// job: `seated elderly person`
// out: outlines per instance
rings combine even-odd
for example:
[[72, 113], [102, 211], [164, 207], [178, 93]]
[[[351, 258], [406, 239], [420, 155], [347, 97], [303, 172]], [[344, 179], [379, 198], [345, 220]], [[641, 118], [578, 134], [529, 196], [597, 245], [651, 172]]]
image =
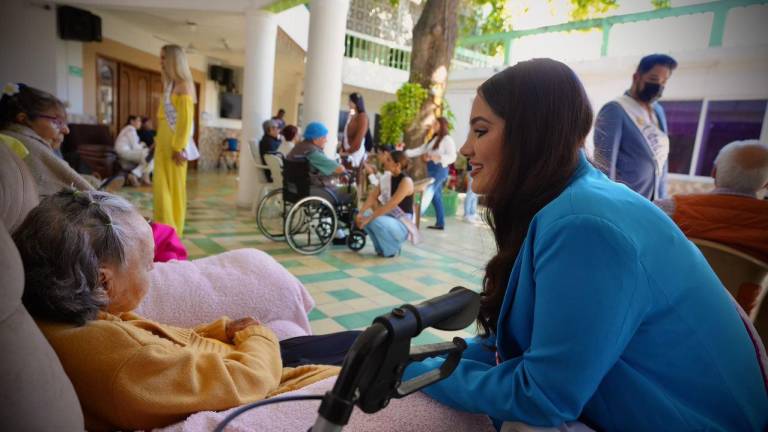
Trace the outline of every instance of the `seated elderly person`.
[[[189, 329], [159, 324], [132, 313], [148, 292], [152, 258], [153, 241], [150, 227], [135, 209], [123, 198], [100, 192], [82, 192], [68, 189], [47, 198], [32, 210], [13, 235], [24, 265], [25, 279], [23, 302], [56, 352], [77, 393], [83, 409], [88, 430], [149, 429], [177, 422], [198, 411], [226, 409], [302, 387], [338, 373], [337, 367], [306, 364], [308, 356], [296, 355], [301, 344], [292, 339], [285, 341], [293, 359], [281, 358], [281, 346], [273, 332], [251, 316], [233, 321], [225, 317], [214, 322]], [[334, 350], [321, 336], [315, 342], [325, 347], [324, 355]], [[346, 350], [353, 341], [346, 336]], [[282, 367], [289, 362], [299, 367]]]
[[150, 176], [154, 166], [153, 160], [147, 145], [141, 141], [138, 132], [142, 125], [142, 118], [135, 115], [130, 115], [126, 124], [117, 136], [115, 143], [115, 150], [118, 154], [120, 166], [129, 172], [128, 177], [128, 182], [133, 186], [140, 186], [138, 184], [151, 185]]
[[345, 188], [336, 188], [334, 177], [348, 172], [339, 162], [328, 157], [323, 150], [327, 141], [328, 129], [320, 122], [311, 122], [307, 127], [304, 134], [304, 139], [291, 150], [285, 158], [290, 161], [305, 161], [309, 162], [312, 187], [312, 194], [325, 198], [332, 203], [348, 203], [354, 201], [354, 196], [345, 192]]
[[671, 199], [655, 201], [666, 213], [670, 215], [686, 236], [723, 243], [768, 263], [768, 201], [758, 199], [757, 194], [759, 190], [768, 186], [768, 146], [755, 140], [732, 142], [721, 149], [715, 161], [712, 174], [716, 186], [712, 192], [705, 194], [677, 195]]
[[[268, 153], [277, 152], [282, 142], [279, 137], [280, 131], [280, 127], [277, 121], [273, 120], [266, 120], [262, 125], [264, 134], [259, 143], [259, 153], [262, 164], [267, 165], [263, 155]], [[266, 178], [269, 183], [273, 182], [270, 170], [266, 170], [265, 173]]]

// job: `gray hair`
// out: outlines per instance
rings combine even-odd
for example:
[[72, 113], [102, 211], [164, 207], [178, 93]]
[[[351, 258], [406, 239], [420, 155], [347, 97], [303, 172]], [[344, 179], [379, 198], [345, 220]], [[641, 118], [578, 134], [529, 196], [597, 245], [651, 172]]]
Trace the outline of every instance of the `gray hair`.
[[24, 221], [14, 232], [13, 237], [22, 259], [25, 273], [24, 305], [33, 317], [81, 325], [96, 318], [98, 312], [109, 302], [100, 278], [100, 267], [106, 264], [122, 267], [125, 263], [127, 246], [131, 240], [132, 229], [128, 225], [128, 216], [136, 212], [135, 208], [123, 198], [103, 192], [93, 191], [78, 191], [67, 187], [56, 194], [46, 197], [27, 216]]
[[262, 125], [264, 133], [266, 134], [270, 128], [279, 128], [280, 127], [278, 122], [274, 120], [270, 119], [263, 122]]
[[768, 146], [756, 140], [734, 141], [722, 148], [718, 154], [714, 162], [716, 168], [715, 179], [718, 187], [726, 188], [744, 193], [754, 194], [768, 183]]

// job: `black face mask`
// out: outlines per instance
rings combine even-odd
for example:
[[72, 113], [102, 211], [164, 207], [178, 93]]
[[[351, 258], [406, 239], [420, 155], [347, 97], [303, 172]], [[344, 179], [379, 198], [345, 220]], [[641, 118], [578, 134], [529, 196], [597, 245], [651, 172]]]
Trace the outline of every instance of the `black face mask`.
[[663, 93], [664, 88], [665, 87], [658, 83], [644, 82], [642, 90], [639, 91], [637, 95], [640, 100], [646, 102], [651, 102], [661, 97]]

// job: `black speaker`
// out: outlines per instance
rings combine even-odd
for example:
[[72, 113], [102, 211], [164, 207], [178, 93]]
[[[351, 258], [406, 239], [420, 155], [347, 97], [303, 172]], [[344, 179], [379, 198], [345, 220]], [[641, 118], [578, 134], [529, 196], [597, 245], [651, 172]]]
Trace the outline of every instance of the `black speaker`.
[[62, 40], [74, 40], [86, 42], [97, 41], [102, 41], [101, 22], [101, 18], [86, 10], [81, 9], [69, 6], [60, 6], [57, 8], [58, 28], [59, 35]]
[[224, 67], [215, 65], [211, 65], [209, 68], [209, 79], [216, 82], [227, 89], [231, 83], [232, 85], [234, 78], [234, 70], [229, 68]]

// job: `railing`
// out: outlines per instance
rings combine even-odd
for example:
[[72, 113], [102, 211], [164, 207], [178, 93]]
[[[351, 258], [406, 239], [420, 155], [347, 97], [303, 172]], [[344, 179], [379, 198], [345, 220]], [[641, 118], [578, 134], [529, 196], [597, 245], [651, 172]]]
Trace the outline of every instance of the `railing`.
[[351, 31], [347, 31], [345, 38], [345, 46], [344, 57], [353, 58], [372, 63], [405, 71], [410, 71], [411, 52], [410, 48], [398, 46], [394, 43], [367, 35]]
[[694, 14], [713, 13], [713, 20], [709, 40], [709, 47], [721, 47], [728, 13], [733, 8], [764, 4], [768, 4], [768, 0], [723, 0], [706, 3], [679, 7], [660, 9], [652, 11], [571, 22], [532, 29], [466, 37], [459, 40], [458, 44], [465, 47], [470, 46], [476, 46], [491, 43], [502, 43], [504, 47], [504, 64], [508, 65], [510, 61], [510, 54], [514, 40], [527, 36], [539, 35], [549, 33], [565, 32], [579, 30], [601, 29], [602, 35], [601, 56], [607, 56], [611, 28], [615, 25], [677, 17]]
[[[411, 48], [398, 45], [389, 41], [349, 30], [345, 36], [345, 48], [343, 56], [405, 71], [410, 71], [411, 53]], [[457, 47], [454, 56], [453, 65], [460, 67], [488, 67], [502, 64], [502, 60], [465, 48]]]

